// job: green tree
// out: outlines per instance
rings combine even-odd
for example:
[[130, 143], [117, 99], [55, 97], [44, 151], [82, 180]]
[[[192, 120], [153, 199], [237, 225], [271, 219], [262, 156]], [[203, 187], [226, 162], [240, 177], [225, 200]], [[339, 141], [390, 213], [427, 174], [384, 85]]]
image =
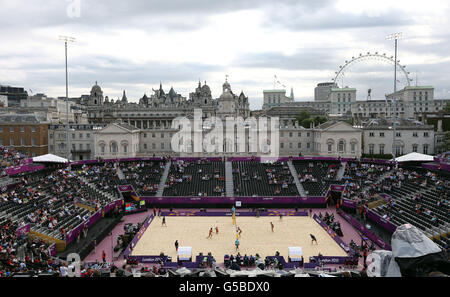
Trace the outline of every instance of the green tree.
[[449, 113], [450, 113], [450, 103], [447, 103], [445, 107], [444, 108], [444, 112]]
[[305, 110], [303, 111], [301, 111], [299, 115], [296, 118], [296, 119], [298, 122], [298, 124], [306, 128], [310, 128], [309, 127], [311, 121], [310, 118], [311, 116], [309, 112]]
[[327, 122], [327, 118], [323, 116], [317, 116], [314, 118], [314, 122], [315, 126], [317, 126], [326, 122]]
[[310, 128], [312, 123], [313, 123], [313, 119], [309, 118], [306, 118], [308, 119], [304, 119], [301, 123], [300, 121], [300, 125], [306, 128]]
[[438, 146], [438, 150], [442, 152], [445, 152], [450, 151], [450, 131], [446, 132], [445, 131], [444, 137], [441, 144]]
[[327, 122], [327, 118], [323, 116], [318, 116], [312, 117], [310, 113], [307, 111], [302, 111], [296, 118], [299, 124], [300, 125], [306, 128], [309, 128], [314, 123], [315, 126], [317, 126], [326, 122]]
[[308, 119], [311, 117], [310, 113], [307, 111], [305, 110], [301, 112], [300, 113], [297, 117], [298, 122], [301, 123], [303, 120]]

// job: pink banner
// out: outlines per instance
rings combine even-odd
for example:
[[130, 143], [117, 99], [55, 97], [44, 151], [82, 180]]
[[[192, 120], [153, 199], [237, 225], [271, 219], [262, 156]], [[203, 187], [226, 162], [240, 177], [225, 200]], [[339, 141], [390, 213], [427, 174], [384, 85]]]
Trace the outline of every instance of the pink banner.
[[22, 235], [24, 235], [30, 232], [31, 225], [29, 224], [26, 225], [21, 227], [17, 229], [16, 230], [16, 234], [19, 238]]

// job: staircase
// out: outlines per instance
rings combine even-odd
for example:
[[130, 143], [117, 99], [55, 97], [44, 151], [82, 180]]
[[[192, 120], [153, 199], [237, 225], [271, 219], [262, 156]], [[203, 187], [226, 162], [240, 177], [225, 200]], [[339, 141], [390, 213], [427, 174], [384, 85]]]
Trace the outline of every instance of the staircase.
[[298, 191], [302, 197], [306, 197], [307, 195], [303, 187], [298, 178], [298, 174], [292, 162], [293, 161], [288, 161], [287, 163], [290, 170], [291, 174], [294, 178], [295, 183], [297, 187]]
[[234, 186], [233, 179], [232, 162], [228, 161], [226, 161], [225, 164], [225, 179], [226, 193], [227, 197], [234, 197]]
[[341, 181], [345, 173], [345, 169], [346, 169], [347, 162], [342, 162], [340, 167], [337, 173], [336, 178], [337, 181]]
[[156, 197], [162, 197], [163, 195], [164, 190], [167, 178], [170, 171], [171, 163], [171, 161], [168, 161], [165, 166], [165, 168], [159, 184], [158, 190], [155, 196]]
[[122, 168], [118, 168], [117, 173], [117, 175], [120, 180], [124, 180], [125, 178], [125, 176], [122, 170], [120, 169]]

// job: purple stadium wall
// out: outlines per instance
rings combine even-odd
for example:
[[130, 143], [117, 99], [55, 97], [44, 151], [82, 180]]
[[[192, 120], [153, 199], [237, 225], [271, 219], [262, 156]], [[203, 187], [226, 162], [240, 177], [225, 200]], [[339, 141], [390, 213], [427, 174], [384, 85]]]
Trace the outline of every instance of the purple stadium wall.
[[363, 226], [358, 221], [348, 214], [338, 209], [337, 213], [363, 234], [366, 236], [376, 244], [383, 249], [387, 250], [391, 250], [391, 246], [383, 240], [374, 234], [369, 230]]

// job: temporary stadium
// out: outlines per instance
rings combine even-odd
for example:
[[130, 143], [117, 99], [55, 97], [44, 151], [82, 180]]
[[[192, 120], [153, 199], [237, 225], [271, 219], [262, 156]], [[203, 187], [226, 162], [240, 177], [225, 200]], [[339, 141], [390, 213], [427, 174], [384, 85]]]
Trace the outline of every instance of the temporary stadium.
[[271, 160], [249, 157], [186, 158], [168, 156], [126, 159], [101, 159], [69, 162], [65, 159], [51, 155], [29, 158], [2, 146], [0, 156], [2, 164], [0, 215], [0, 277], [190, 277], [260, 276], [275, 277], [418, 277], [450, 274], [448, 252], [450, 217], [449, 188], [450, 163], [447, 153], [425, 162], [415, 156], [398, 160], [357, 159], [317, 157], [282, 157]]

